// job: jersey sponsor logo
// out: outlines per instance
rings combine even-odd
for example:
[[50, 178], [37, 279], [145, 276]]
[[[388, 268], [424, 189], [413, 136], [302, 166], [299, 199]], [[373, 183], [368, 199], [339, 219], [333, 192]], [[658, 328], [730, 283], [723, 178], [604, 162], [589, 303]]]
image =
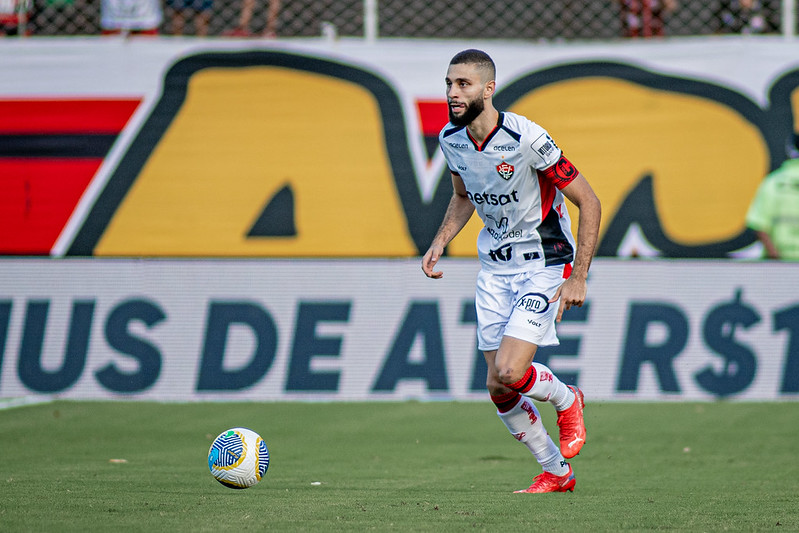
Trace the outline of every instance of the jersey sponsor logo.
[[485, 192], [477, 193], [472, 193], [467, 190], [467, 196], [472, 203], [476, 205], [487, 204], [485, 205], [503, 206], [513, 202], [519, 203], [518, 190], [514, 190], [508, 194], [499, 194]]
[[460, 150], [467, 149], [468, 149], [469, 145], [470, 144], [464, 143], [454, 143], [450, 142], [448, 143], [452, 148]]
[[546, 295], [539, 293], [527, 293], [518, 299], [514, 307], [517, 309], [528, 312], [539, 314], [546, 312], [549, 307], [549, 300]]
[[495, 249], [489, 250], [489, 256], [493, 261], [498, 262], [506, 262], [512, 260], [512, 245], [507, 244]]
[[552, 138], [547, 134], [542, 134], [531, 144], [531, 148], [537, 152], [541, 157], [545, 158], [557, 149], [557, 146]]
[[498, 152], [512, 152], [516, 151], [517, 147], [513, 145], [497, 145], [492, 147], [492, 150]]
[[524, 252], [523, 254], [523, 258], [528, 261], [531, 260], [536, 260], [540, 258], [540, 256], [539, 252], [535, 251], [533, 252]]
[[495, 241], [501, 241], [507, 239], [518, 239], [522, 237], [522, 231], [517, 229], [518, 230], [506, 231], [498, 231], [486, 225], [486, 230], [492, 237]]
[[508, 217], [501, 217], [498, 221], [492, 214], [485, 214], [486, 218], [491, 221], [492, 221], [495, 227], [488, 225], [485, 226], [486, 231], [491, 235], [494, 240], [499, 241], [509, 238], [517, 239], [522, 237], [522, 231], [518, 230], [508, 231]]
[[503, 179], [508, 180], [513, 176], [514, 172], [514, 166], [506, 162], [504, 162], [498, 165], [497, 165], [496, 169], [498, 173]]
[[502, 217], [498, 220], [494, 216], [490, 214], [486, 214], [486, 219], [491, 220], [499, 231], [503, 232], [507, 231], [508, 223], [508, 217]]
[[457, 168], [460, 171], [466, 171], [468, 170], [466, 166], [458, 163]]

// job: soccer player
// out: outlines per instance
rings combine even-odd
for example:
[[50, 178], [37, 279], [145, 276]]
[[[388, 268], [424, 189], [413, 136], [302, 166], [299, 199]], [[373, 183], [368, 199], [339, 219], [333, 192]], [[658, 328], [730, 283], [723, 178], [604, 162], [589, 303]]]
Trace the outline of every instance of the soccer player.
[[[469, 49], [456, 54], [450, 62], [445, 79], [450, 121], [438, 135], [451, 175], [453, 191], [445, 216], [421, 264], [425, 275], [438, 280], [444, 273], [434, 269], [449, 243], [467, 223], [475, 209], [484, 223], [477, 242], [481, 270], [477, 278], [476, 297], [478, 348], [484, 352], [488, 368], [487, 389], [501, 419], [515, 438], [527, 446], [543, 469], [528, 488], [517, 492], [535, 493], [572, 491], [576, 483], [572, 468], [565, 460], [577, 456], [586, 440], [582, 390], [565, 385], [546, 366], [532, 361], [538, 346], [559, 345], [554, 325], [571, 306], [582, 306], [586, 297], [586, 278], [597, 243], [601, 205], [590, 185], [542, 127], [519, 115], [494, 109], [495, 64], [484, 51]], [[558, 414], [560, 448], [551, 440], [531, 399], [552, 403]], [[578, 245], [574, 243], [564, 196], [579, 208]]]
[[793, 133], [785, 145], [788, 157], [779, 168], [766, 176], [760, 185], [746, 215], [747, 226], [753, 230], [762, 243], [766, 258], [793, 261], [799, 261], [799, 133]]

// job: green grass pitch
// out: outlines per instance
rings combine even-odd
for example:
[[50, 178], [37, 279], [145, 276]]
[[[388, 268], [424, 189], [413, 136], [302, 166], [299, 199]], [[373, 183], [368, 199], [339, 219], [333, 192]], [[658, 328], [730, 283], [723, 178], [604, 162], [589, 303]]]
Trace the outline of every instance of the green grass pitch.
[[[143, 402], [58, 402], [0, 411], [0, 531], [362, 531], [650, 531], [799, 531], [799, 403], [587, 403], [588, 441], [582, 453], [571, 461], [577, 477], [575, 493], [535, 495], [511, 493], [528, 485], [539, 470], [531, 455], [507, 433], [489, 402], [255, 403], [164, 404]], [[222, 431], [241, 424], [260, 432], [269, 446], [271, 462], [263, 482], [247, 490], [230, 490], [217, 483], [208, 472], [206, 457], [212, 438]], [[544, 404], [540, 409], [552, 436], [557, 435], [552, 408]]]

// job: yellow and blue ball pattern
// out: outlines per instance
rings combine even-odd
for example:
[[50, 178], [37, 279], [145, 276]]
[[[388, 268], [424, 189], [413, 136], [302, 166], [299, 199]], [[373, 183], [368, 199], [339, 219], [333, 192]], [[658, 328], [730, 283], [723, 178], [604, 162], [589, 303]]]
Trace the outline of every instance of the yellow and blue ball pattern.
[[236, 427], [225, 431], [216, 437], [212, 444], [208, 454], [208, 465], [213, 477], [222, 484], [230, 488], [241, 489], [251, 487], [260, 481], [266, 472], [269, 464], [269, 454], [265, 441], [255, 432], [247, 428]]

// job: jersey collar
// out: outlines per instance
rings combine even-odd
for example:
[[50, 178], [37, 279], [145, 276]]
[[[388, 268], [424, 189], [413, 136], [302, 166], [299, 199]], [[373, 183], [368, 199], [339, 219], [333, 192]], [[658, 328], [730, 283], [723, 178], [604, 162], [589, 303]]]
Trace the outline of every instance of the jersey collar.
[[465, 128], [467, 136], [478, 152], [482, 152], [488, 144], [502, 127], [504, 120], [504, 112], [499, 112], [498, 119], [497, 123], [488, 135], [487, 135], [482, 144], [480, 144], [472, 137], [467, 128]]

